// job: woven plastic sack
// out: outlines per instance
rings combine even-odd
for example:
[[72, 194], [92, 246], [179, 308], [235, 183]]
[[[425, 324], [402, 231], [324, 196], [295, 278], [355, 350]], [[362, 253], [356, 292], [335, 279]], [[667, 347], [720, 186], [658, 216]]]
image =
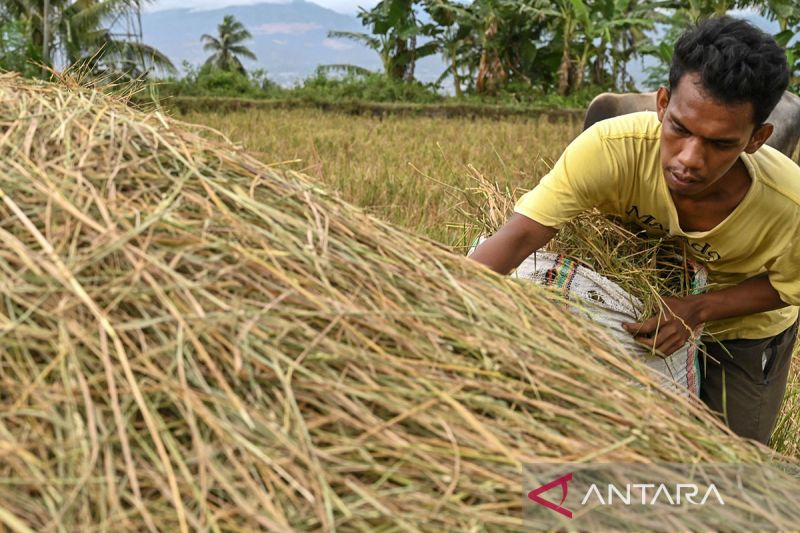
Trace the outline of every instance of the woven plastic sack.
[[[572, 307], [575, 312], [584, 313], [590, 319], [607, 327], [611, 335], [633, 355], [641, 357], [661, 384], [684, 395], [699, 396], [699, 378], [698, 345], [701, 331], [695, 331], [693, 337], [678, 350], [666, 358], [655, 354], [649, 349], [636, 343], [630, 333], [623, 329], [622, 324], [638, 322], [643, 308], [642, 302], [605, 277], [567, 257], [550, 252], [539, 251], [532, 254], [512, 273], [512, 277], [528, 280], [540, 285], [558, 289], [566, 299], [584, 304]], [[700, 293], [707, 284], [707, 272], [701, 264], [688, 260], [691, 276], [691, 293]], [[486, 238], [482, 237], [470, 249], [469, 254]]]

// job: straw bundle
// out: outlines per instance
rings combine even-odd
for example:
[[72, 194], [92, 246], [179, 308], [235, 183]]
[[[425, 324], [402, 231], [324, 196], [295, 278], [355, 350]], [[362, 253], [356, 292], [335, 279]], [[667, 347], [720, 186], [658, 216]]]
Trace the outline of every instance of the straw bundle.
[[681, 243], [673, 239], [650, 236], [644, 231], [626, 224], [622, 220], [608, 217], [598, 212], [591, 212], [579, 216], [566, 225], [548, 245], [548, 250], [576, 259], [615, 283], [642, 304], [639, 318], [643, 320], [660, 312], [662, 297], [675, 296], [686, 296], [692, 293], [691, 280], [692, 271], [686, 261], [686, 253]]
[[[652, 236], [645, 231], [616, 217], [610, 217], [595, 210], [580, 215], [565, 225], [547, 245], [545, 249], [568, 257], [586, 266], [615, 283], [641, 303], [639, 318], [643, 320], [658, 313], [662, 306], [662, 298], [670, 296], [686, 296], [692, 293], [692, 270], [686, 260], [685, 243], [673, 238]], [[518, 190], [504, 190], [496, 183], [489, 180], [474, 168], [469, 168], [476, 186], [467, 190], [466, 209], [462, 209], [463, 214], [470, 212], [477, 225], [470, 232], [485, 236], [496, 232], [513, 212], [515, 201], [522, 193]]]
[[769, 450], [740, 442], [700, 408], [654, 386], [646, 372], [617, 348], [603, 330], [582, 323], [542, 293], [492, 274], [465, 259], [379, 221], [323, 192], [301, 175], [276, 173], [216, 136], [155, 114], [144, 114], [93, 91], [32, 84], [0, 76], [0, 282], [2, 286], [0, 376], [0, 522], [14, 530], [201, 530], [466, 529], [521, 527], [521, 465], [536, 461], [766, 461]]

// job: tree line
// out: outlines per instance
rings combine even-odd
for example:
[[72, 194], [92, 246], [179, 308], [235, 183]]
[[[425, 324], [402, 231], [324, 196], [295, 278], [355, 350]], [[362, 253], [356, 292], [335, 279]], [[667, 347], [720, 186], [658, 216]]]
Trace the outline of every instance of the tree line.
[[[475, 0], [468, 2], [449, 0], [382, 0], [373, 9], [360, 11], [359, 17], [368, 31], [361, 33], [333, 31], [329, 37], [355, 40], [375, 50], [380, 56], [385, 77], [399, 81], [412, 81], [417, 60], [433, 54], [440, 53], [448, 66], [438, 81], [451, 78], [456, 96], [468, 92], [490, 94], [516, 87], [534, 87], [567, 95], [588, 84], [619, 91], [633, 89], [633, 80], [627, 67], [631, 59], [652, 56], [656, 63], [650, 70], [652, 85], [664, 79], [674, 41], [687, 25], [704, 16], [724, 14], [732, 10], [749, 10], [778, 23], [777, 39], [785, 48], [795, 75], [800, 75], [800, 42], [791, 40], [800, 29], [800, 3], [795, 0], [738, 1], [723, 0]], [[327, 65], [325, 69], [356, 73], [364, 70], [352, 65]]]
[[[374, 50], [381, 59], [382, 71], [376, 74], [354, 65], [324, 65], [310, 83], [325, 88], [331, 72], [345, 73], [347, 79], [367, 78], [382, 84], [418, 86], [414, 71], [418, 60], [439, 53], [447, 66], [433, 87], [452, 84], [455, 95], [491, 95], [528, 92], [569, 95], [585, 89], [632, 90], [634, 83], [628, 67], [632, 59], [652, 56], [648, 86], [664, 82], [674, 40], [687, 25], [701, 17], [746, 9], [777, 22], [776, 38], [785, 48], [794, 73], [793, 86], [800, 87], [800, 40], [793, 38], [800, 30], [800, 3], [795, 0], [471, 0], [382, 0], [370, 10], [361, 9], [358, 16], [366, 29], [363, 33], [332, 31], [328, 37], [354, 40]], [[96, 75], [109, 73], [133, 79], [177, 74], [169, 58], [154, 48], [114, 32], [114, 21], [137, 11], [146, 0], [4, 0], [0, 5], [0, 67], [33, 76], [46, 74], [47, 68], [77, 66]], [[241, 23], [228, 14], [218, 27], [218, 35], [202, 35], [200, 39], [210, 56], [200, 69], [189, 67], [189, 82], [223, 83], [235, 87], [248, 83], [260, 89], [275, 88], [262, 69], [248, 76], [240, 58], [257, 59], [244, 43], [252, 36]]]

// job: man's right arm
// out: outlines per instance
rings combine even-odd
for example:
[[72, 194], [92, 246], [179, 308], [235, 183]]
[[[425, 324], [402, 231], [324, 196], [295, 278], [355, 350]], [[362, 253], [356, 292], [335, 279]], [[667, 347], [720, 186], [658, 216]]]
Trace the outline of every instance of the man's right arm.
[[618, 150], [612, 150], [604, 138], [604, 129], [594, 126], [581, 134], [569, 145], [550, 171], [535, 187], [520, 198], [515, 205], [515, 212], [499, 231], [480, 245], [470, 258], [505, 276], [517, 267], [531, 254], [549, 242], [558, 233], [556, 229], [586, 210], [594, 208], [613, 213], [620, 193], [620, 177], [631, 175], [627, 159], [620, 161]]
[[556, 229], [543, 225], [519, 213], [514, 213], [502, 228], [481, 244], [477, 248], [469, 257], [478, 262], [501, 274], [506, 275], [516, 268], [531, 254], [549, 242], [558, 233]]

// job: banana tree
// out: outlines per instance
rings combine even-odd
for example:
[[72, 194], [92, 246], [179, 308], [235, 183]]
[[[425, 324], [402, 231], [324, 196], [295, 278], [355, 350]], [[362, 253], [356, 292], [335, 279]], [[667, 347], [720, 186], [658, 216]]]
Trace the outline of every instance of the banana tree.
[[790, 88], [796, 92], [800, 92], [800, 36], [800, 7], [794, 0], [768, 0], [766, 6], [762, 6], [761, 14], [778, 22], [780, 30], [775, 36], [777, 42], [783, 46], [786, 52], [791, 74]]
[[[425, 8], [429, 16], [438, 26], [440, 30], [435, 38], [438, 48], [447, 66], [436, 81], [436, 85], [441, 85], [447, 77], [452, 77], [455, 96], [460, 98], [463, 93], [463, 83], [471, 79], [472, 69], [470, 63], [466, 58], [476, 45], [474, 35], [476, 20], [468, 6], [446, 0], [432, 0], [427, 2]], [[462, 73], [466, 68], [466, 72]]]
[[[575, 84], [576, 64], [578, 58], [588, 57], [588, 50], [591, 43], [591, 38], [588, 34], [590, 21], [589, 10], [583, 0], [555, 0], [544, 5], [524, 3], [520, 4], [521, 10], [533, 16], [546, 17], [555, 41], [560, 41], [561, 55], [557, 71], [557, 93], [565, 96]], [[584, 51], [576, 53], [575, 47]]]
[[641, 48], [640, 52], [654, 57], [658, 60], [658, 64], [648, 69], [650, 74], [647, 83], [651, 88], [666, 82], [667, 75], [672, 56], [673, 43], [686, 27], [703, 17], [713, 15], [722, 15], [733, 9], [749, 9], [754, 10], [764, 17], [778, 22], [780, 30], [775, 36], [778, 43], [786, 49], [787, 58], [794, 74], [793, 83], [800, 86], [800, 42], [795, 37], [800, 31], [800, 4], [795, 0], [698, 0], [681, 1], [662, 2], [660, 11], [670, 13], [665, 22], [668, 27], [657, 43], [653, 42]]
[[583, 84], [590, 60], [594, 57], [594, 81], [600, 83], [605, 76], [604, 64], [609, 57], [612, 61], [612, 79], [625, 78], [625, 65], [636, 51], [636, 47], [646, 38], [644, 32], [654, 26], [657, 12], [653, 6], [658, 2], [648, 2], [633, 0], [557, 0], [552, 3], [552, 9], [536, 10], [549, 16], [554, 34], [561, 38], [561, 58], [558, 69], [557, 91], [562, 95], [572, 92]]
[[469, 41], [472, 45], [473, 51], [471, 55], [476, 76], [474, 84], [476, 92], [483, 94], [492, 94], [513, 81], [530, 86], [537, 80], [548, 75], [550, 68], [544, 68], [540, 61], [542, 35], [547, 29], [546, 21], [549, 2], [542, 0], [475, 0], [465, 12], [469, 14], [467, 25], [471, 28], [472, 36]]
[[596, 60], [603, 56], [609, 57], [611, 61], [611, 79], [614, 90], [630, 90], [634, 82], [627, 73], [627, 66], [633, 58], [643, 56], [643, 48], [653, 43], [647, 33], [653, 31], [656, 23], [665, 23], [669, 19], [663, 12], [664, 1], [658, 0], [595, 0], [593, 13], [597, 16], [593, 25], [594, 33], [605, 50], [596, 52]]
[[[435, 54], [438, 50], [438, 44], [431, 40], [421, 45], [417, 44], [418, 37], [433, 37], [437, 30], [436, 25], [420, 23], [415, 10], [417, 0], [383, 0], [370, 10], [361, 9], [358, 16], [364, 26], [369, 27], [370, 33], [334, 31], [329, 32], [329, 37], [352, 40], [368, 47], [379, 54], [385, 75], [391, 79], [399, 81], [410, 81], [414, 79], [416, 60]], [[351, 65], [328, 65], [323, 68], [330, 70], [344, 70], [350, 72], [358, 72], [362, 68]]]

